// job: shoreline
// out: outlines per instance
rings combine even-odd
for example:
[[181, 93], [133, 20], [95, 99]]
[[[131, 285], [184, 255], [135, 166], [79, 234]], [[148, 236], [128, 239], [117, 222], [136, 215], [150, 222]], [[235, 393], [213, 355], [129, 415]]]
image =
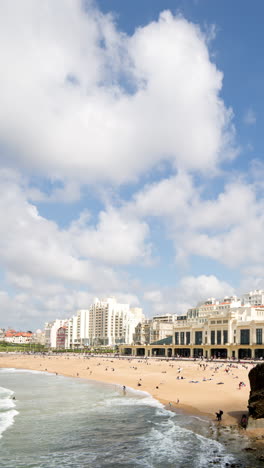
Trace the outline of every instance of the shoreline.
[[[58, 355], [20, 354], [0, 353], [0, 368], [10, 368], [34, 370], [58, 374], [70, 377], [87, 379], [95, 381], [130, 387], [136, 390], [145, 391], [161, 403], [168, 409], [181, 413], [201, 417], [215, 423], [217, 423], [215, 413], [221, 408], [224, 412], [222, 426], [236, 427], [239, 431], [239, 424], [242, 414], [247, 412], [247, 406], [249, 391], [248, 373], [253, 364], [235, 363], [230, 365], [226, 363], [195, 361], [173, 361], [154, 359], [147, 360], [108, 356]], [[264, 430], [241, 430], [250, 440], [260, 446], [264, 445]], [[239, 390], [237, 385], [241, 381], [245, 382], [245, 387]]]

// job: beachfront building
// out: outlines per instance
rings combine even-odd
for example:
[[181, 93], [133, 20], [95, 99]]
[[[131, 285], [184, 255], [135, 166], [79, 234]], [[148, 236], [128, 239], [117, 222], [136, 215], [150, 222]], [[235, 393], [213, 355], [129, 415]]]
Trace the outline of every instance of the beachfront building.
[[129, 304], [118, 303], [114, 297], [110, 297], [102, 300], [95, 298], [93, 303], [90, 307], [89, 312], [89, 333], [90, 345], [97, 345], [112, 346], [124, 343], [131, 344], [133, 341], [133, 336], [137, 325], [145, 319], [141, 308], [131, 308]]
[[68, 320], [65, 341], [65, 348], [72, 349], [84, 348], [88, 346], [113, 346], [124, 343], [131, 344], [133, 340], [135, 329], [139, 322], [143, 320], [144, 316], [141, 308], [131, 308], [129, 304], [118, 303], [115, 298], [112, 297], [101, 300], [95, 298], [89, 309], [80, 310]]
[[177, 320], [177, 315], [167, 314], [155, 316], [151, 319], [146, 319], [141, 322], [136, 326], [133, 340], [135, 344], [149, 344], [166, 338], [173, 335], [173, 331], [174, 321]]
[[33, 333], [32, 338], [32, 343], [36, 344], [45, 345], [45, 332], [40, 329], [38, 329]]
[[67, 326], [62, 326], [57, 330], [56, 337], [56, 349], [65, 349], [66, 345], [67, 330]]
[[58, 319], [54, 320], [54, 321], [45, 323], [45, 346], [49, 348], [56, 348], [57, 344], [57, 331], [62, 327], [67, 325], [68, 320], [66, 319], [62, 320]]
[[146, 345], [124, 346], [120, 346], [120, 352], [127, 355], [148, 356], [187, 357], [226, 358], [235, 358], [239, 359], [250, 358], [264, 358], [264, 304], [262, 292], [245, 294], [241, 300], [234, 296], [230, 297], [226, 297], [221, 301], [211, 298], [196, 307], [189, 309], [185, 315], [178, 316], [173, 325], [173, 332], [170, 338]]
[[10, 329], [5, 332], [4, 339], [5, 342], [15, 344], [28, 344], [32, 342], [32, 332], [19, 332]]
[[264, 290], [255, 290], [248, 293], [247, 293], [242, 296], [242, 301], [243, 305], [250, 305], [255, 306], [260, 305], [264, 305]]
[[76, 314], [69, 319], [67, 326], [66, 332], [65, 343], [65, 347], [69, 349], [79, 348], [83, 348], [84, 346], [88, 346], [90, 342], [89, 339], [89, 309], [81, 309], [76, 312]]

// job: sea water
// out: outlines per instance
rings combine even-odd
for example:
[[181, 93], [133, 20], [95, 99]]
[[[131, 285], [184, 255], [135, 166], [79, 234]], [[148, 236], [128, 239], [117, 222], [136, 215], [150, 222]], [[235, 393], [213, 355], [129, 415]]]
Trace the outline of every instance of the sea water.
[[127, 389], [125, 394], [121, 386], [97, 383], [92, 381], [71, 378], [35, 371], [8, 369], [0, 369], [0, 468], [98, 468], [109, 467], [197, 468], [214, 466], [225, 467], [229, 466], [256, 467], [260, 466], [252, 454], [240, 450], [249, 442], [224, 428], [218, 433], [218, 428], [205, 419], [178, 414], [167, 410], [148, 394]]

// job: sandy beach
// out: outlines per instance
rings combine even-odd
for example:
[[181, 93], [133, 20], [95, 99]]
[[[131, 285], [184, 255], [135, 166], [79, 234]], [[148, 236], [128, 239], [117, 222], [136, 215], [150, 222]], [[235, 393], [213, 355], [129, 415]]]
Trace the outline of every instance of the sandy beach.
[[[220, 408], [223, 412], [222, 425], [237, 425], [243, 413], [247, 413], [248, 396], [250, 388], [248, 378], [248, 372], [254, 366], [249, 363], [234, 363], [230, 365], [226, 363], [195, 361], [170, 361], [151, 359], [146, 360], [108, 357], [87, 357], [72, 355], [49, 356], [33, 355], [7, 354], [2, 353], [0, 357], [0, 368], [20, 368], [61, 374], [61, 375], [110, 383], [148, 392], [155, 398], [165, 404], [180, 411], [202, 415], [216, 421], [216, 413]], [[239, 382], [244, 382], [244, 386], [239, 389]]]

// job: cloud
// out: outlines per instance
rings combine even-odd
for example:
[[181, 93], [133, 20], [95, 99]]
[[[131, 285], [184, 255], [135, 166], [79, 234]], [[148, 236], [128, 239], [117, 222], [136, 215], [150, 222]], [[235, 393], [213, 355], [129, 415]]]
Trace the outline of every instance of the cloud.
[[254, 186], [242, 182], [227, 185], [224, 191], [220, 194], [216, 200], [206, 201], [201, 200], [189, 213], [189, 217], [186, 221], [185, 229], [177, 230], [177, 226], [175, 223], [173, 236], [176, 250], [179, 248], [180, 257], [189, 256], [194, 254], [203, 257], [209, 257], [231, 268], [235, 268], [242, 267], [246, 270], [262, 264], [264, 260], [264, 248], [261, 240], [264, 227], [264, 219], [263, 212], [264, 202], [263, 198], [257, 198]]
[[[232, 286], [213, 275], [188, 276], [185, 270], [183, 279], [180, 263], [193, 256], [207, 257], [232, 269], [238, 268], [245, 278], [254, 278], [254, 284], [260, 284], [263, 273], [264, 249], [262, 239], [264, 225], [261, 168], [260, 161], [252, 166], [250, 176], [254, 180], [251, 184], [243, 177], [234, 178], [220, 171], [220, 164], [236, 155], [232, 110], [226, 108], [221, 97], [223, 75], [212, 61], [208, 46], [213, 30], [203, 33], [199, 27], [181, 17], [164, 10], [155, 21], [137, 28], [131, 36], [118, 29], [112, 16], [101, 13], [94, 3], [70, 0], [46, 1], [39, 4], [33, 0], [3, 0], [0, 4], [1, 101], [0, 114], [0, 214], [3, 221], [0, 225], [0, 261], [5, 274], [0, 300], [1, 311], [10, 311], [17, 323], [26, 323], [26, 317], [36, 321], [43, 317], [50, 319], [71, 315], [76, 308], [88, 306], [94, 295], [101, 297], [114, 294], [122, 301], [140, 304], [139, 291], [155, 313], [186, 313], [187, 308], [212, 295], [217, 297], [232, 293]], [[168, 254], [177, 260], [179, 283], [173, 287], [162, 288], [155, 284], [149, 288], [129, 276], [129, 271], [135, 272], [135, 266], [151, 265], [153, 252], [159, 250], [161, 264], [163, 260], [163, 233], [175, 251]], [[42, 216], [38, 206], [41, 202], [71, 203], [82, 199], [81, 209], [76, 208], [76, 217], [68, 227], [60, 228], [58, 223]], [[94, 198], [100, 198], [100, 213], [86, 212], [83, 194], [89, 195], [89, 188]], [[209, 195], [214, 174], [225, 176], [224, 188], [214, 187], [214, 196]], [[247, 125], [257, 122], [253, 109], [248, 109]], [[145, 185], [129, 186], [126, 182], [138, 182], [140, 176], [149, 182]], [[155, 223], [164, 224], [164, 231], [154, 232]], [[123, 197], [116, 190], [117, 184], [127, 184], [119, 190]], [[161, 179], [153, 181], [152, 174]]]
[[203, 183], [195, 184], [194, 177], [181, 171], [176, 175], [150, 184], [140, 189], [133, 197], [132, 201], [127, 204], [127, 210], [142, 218], [147, 217], [151, 226], [152, 218], [158, 217], [159, 221], [164, 224], [166, 237], [173, 242], [176, 258], [178, 265], [186, 265], [186, 261], [193, 255], [200, 257], [208, 257], [233, 269], [240, 267], [243, 271], [247, 269], [258, 271], [264, 260], [264, 248], [261, 240], [264, 227], [264, 199], [260, 190], [262, 186], [256, 176], [257, 169], [263, 169], [261, 165], [256, 162], [249, 177], [254, 178], [253, 183], [247, 182], [245, 177], [226, 177], [226, 183], [223, 188], [214, 198], [205, 196], [207, 186]]
[[243, 120], [246, 125], [254, 125], [256, 122], [256, 116], [255, 112], [251, 109], [249, 109], [245, 112]]
[[234, 294], [234, 289], [231, 285], [224, 281], [219, 280], [216, 276], [212, 275], [199, 275], [198, 277], [190, 276], [183, 277], [180, 282], [179, 290], [178, 294], [181, 294], [182, 298], [188, 298], [188, 301], [192, 301], [195, 306], [197, 302], [205, 300], [209, 297], [222, 298], [227, 295], [231, 295]]
[[153, 290], [145, 292], [144, 297], [145, 300], [155, 304], [156, 303], [161, 303], [163, 298], [162, 294], [160, 290]]
[[63, 319], [70, 318], [77, 309], [82, 308], [88, 308], [94, 296], [84, 291], [71, 289], [71, 291], [63, 290], [55, 292], [48, 289], [45, 293], [44, 288], [41, 294], [40, 291], [20, 292], [13, 294], [4, 291], [0, 291], [0, 310], [6, 312], [1, 314], [1, 326], [5, 328], [10, 326], [19, 329], [35, 329], [40, 326], [43, 328], [45, 321], [52, 321], [56, 318]]
[[144, 295], [145, 300], [151, 303], [151, 316], [154, 314], [163, 314], [168, 313], [182, 315], [186, 314], [187, 310], [192, 307], [195, 307], [199, 302], [204, 301], [209, 297], [222, 298], [227, 295], [234, 295], [234, 288], [229, 283], [220, 280], [214, 275], [204, 275], [194, 276], [190, 275], [188, 276], [183, 276], [177, 285], [168, 287], [164, 287], [160, 289], [147, 291]]
[[47, 219], [40, 215], [36, 207], [26, 199], [26, 193], [21, 185], [19, 177], [13, 172], [2, 170], [0, 174], [0, 211], [1, 219], [5, 221], [0, 224], [0, 258], [1, 264], [9, 273], [17, 284], [26, 288], [30, 288], [32, 278], [40, 278], [45, 281], [50, 280], [78, 283], [97, 289], [104, 288], [115, 289], [122, 285], [122, 282], [112, 268], [107, 266], [109, 262], [117, 265], [142, 259], [148, 248], [143, 245], [148, 232], [147, 225], [120, 215], [114, 209], [101, 213], [99, 225], [94, 228], [83, 225], [85, 221], [81, 218], [66, 229], [60, 229], [56, 223]]
[[116, 209], [110, 207], [105, 211], [99, 212], [99, 221], [95, 227], [91, 227], [81, 221], [73, 222], [69, 230], [69, 234], [76, 249], [81, 256], [96, 259], [105, 263], [125, 265], [137, 262], [140, 260], [147, 262], [150, 258], [151, 246], [145, 242], [149, 233], [148, 226], [145, 222], [141, 222], [136, 218]]
[[35, 186], [33, 188], [32, 186], [27, 188], [27, 196], [30, 201], [36, 202], [40, 202], [53, 203], [53, 202], [60, 203], [70, 203], [79, 201], [81, 198], [81, 191], [80, 184], [73, 180], [69, 181], [64, 181], [59, 188], [54, 186], [50, 194], [45, 193]]
[[132, 204], [130, 205], [137, 214], [143, 216], [167, 217], [176, 216], [180, 216], [187, 208], [190, 202], [196, 198], [198, 193], [197, 189], [193, 185], [192, 177], [185, 172], [179, 171], [177, 175], [172, 177], [162, 179], [162, 180], [147, 185], [137, 193], [134, 196]]
[[[3, 0], [0, 5], [1, 26], [0, 31], [1, 75], [0, 100], [0, 140], [5, 150], [3, 157], [5, 163], [14, 164], [33, 172], [42, 174], [53, 180], [75, 180], [97, 184], [99, 180], [117, 183], [133, 180], [162, 161], [167, 160], [176, 167], [201, 171], [212, 171], [225, 158], [234, 156], [233, 141], [232, 112], [227, 109], [219, 96], [222, 86], [222, 74], [211, 61], [207, 46], [207, 36], [203, 35], [199, 28], [181, 17], [174, 16], [168, 11], [162, 12], [158, 20], [139, 28], [131, 37], [118, 30], [111, 15], [104, 15], [89, 1], [85, 11], [81, 0], [46, 1], [40, 5], [33, 0]], [[71, 188], [68, 198], [76, 197], [76, 191]]]

